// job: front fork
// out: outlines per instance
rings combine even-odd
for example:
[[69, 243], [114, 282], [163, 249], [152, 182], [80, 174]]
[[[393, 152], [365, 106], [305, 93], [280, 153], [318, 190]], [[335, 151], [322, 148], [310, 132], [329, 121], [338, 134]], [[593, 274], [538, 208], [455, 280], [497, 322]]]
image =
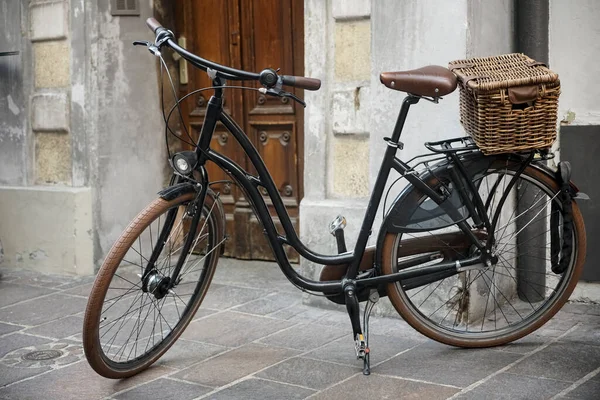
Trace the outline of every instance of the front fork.
[[179, 274], [187, 259], [187, 256], [193, 245], [196, 236], [196, 232], [201, 218], [204, 204], [208, 188], [208, 175], [205, 166], [203, 165], [196, 168], [201, 175], [199, 190], [193, 202], [188, 207], [187, 213], [191, 213], [192, 219], [187, 238], [181, 250], [181, 254], [173, 271], [171, 276], [170, 287], [175, 286], [178, 282]]
[[[201, 180], [196, 184], [198, 189], [195, 199], [189, 204], [188, 208], [185, 212], [190, 214], [192, 217], [187, 237], [181, 249], [181, 254], [170, 277], [161, 277], [161, 284], [165, 286], [161, 292], [167, 291], [177, 284], [179, 275], [194, 241], [201, 216], [208, 188], [208, 177], [206, 169], [203, 165], [196, 168], [201, 175]], [[147, 264], [141, 279], [143, 291], [149, 291], [148, 284], [155, 270], [155, 264], [168, 241], [178, 214], [178, 209], [174, 208], [169, 210], [165, 224], [161, 230], [159, 237]], [[176, 177], [173, 184], [177, 184], [181, 178]]]
[[[177, 215], [178, 209], [172, 209], [168, 212], [166, 220], [159, 234], [156, 244], [153, 249], [152, 253], [147, 263], [143, 273], [140, 277], [142, 285], [142, 289], [145, 293], [149, 291], [148, 282], [153, 271], [155, 264], [163, 250], [164, 246], [167, 242]], [[173, 186], [179, 183], [181, 179], [178, 175], [173, 175], [171, 179], [170, 186]]]

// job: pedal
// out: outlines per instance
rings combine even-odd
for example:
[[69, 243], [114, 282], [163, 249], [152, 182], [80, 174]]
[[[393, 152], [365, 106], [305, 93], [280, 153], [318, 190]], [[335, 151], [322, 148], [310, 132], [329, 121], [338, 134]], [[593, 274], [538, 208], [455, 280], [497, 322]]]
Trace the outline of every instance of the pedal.
[[343, 230], [346, 226], [346, 220], [344, 216], [340, 215], [338, 215], [329, 225], [329, 229], [330, 233], [334, 236], [336, 236], [336, 232], [339, 230]]
[[360, 359], [365, 360], [369, 353], [369, 349], [364, 338], [363, 334], [359, 334], [355, 340], [355, 347], [357, 359]]
[[336, 238], [338, 253], [345, 253], [347, 250], [345, 241], [344, 230], [346, 226], [346, 219], [342, 215], [338, 215], [330, 224], [329, 227], [330, 233]]

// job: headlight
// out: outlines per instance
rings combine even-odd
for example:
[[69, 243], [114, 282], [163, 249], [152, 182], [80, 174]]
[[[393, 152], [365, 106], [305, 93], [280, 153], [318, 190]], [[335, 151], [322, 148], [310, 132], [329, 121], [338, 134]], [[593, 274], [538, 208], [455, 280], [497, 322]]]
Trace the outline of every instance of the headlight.
[[197, 158], [195, 152], [191, 151], [185, 151], [183, 152], [177, 153], [173, 156], [172, 161], [172, 165], [175, 170], [180, 174], [185, 175], [189, 175], [193, 171], [195, 167], [197, 162]]

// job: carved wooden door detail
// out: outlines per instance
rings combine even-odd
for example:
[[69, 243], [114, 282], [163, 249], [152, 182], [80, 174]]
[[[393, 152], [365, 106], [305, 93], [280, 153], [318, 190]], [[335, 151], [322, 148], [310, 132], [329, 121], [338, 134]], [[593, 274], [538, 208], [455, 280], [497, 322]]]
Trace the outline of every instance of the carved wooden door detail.
[[[177, 2], [177, 36], [184, 36], [191, 51], [203, 57], [232, 67], [258, 72], [265, 68], [281, 69], [281, 74], [294, 75], [303, 75], [303, 2], [291, 0], [208, 0], [196, 1], [188, 0], [184, 2]], [[252, 90], [225, 89], [225, 109], [242, 127], [256, 147], [268, 168], [283, 199], [294, 225], [298, 228], [298, 206], [303, 194], [302, 180], [303, 172], [303, 108], [291, 100], [265, 96]], [[273, 259], [270, 247], [259, 224], [241, 190], [234, 185], [218, 184], [213, 187], [220, 191], [227, 215], [227, 231], [230, 238], [226, 246], [226, 255], [246, 259]], [[192, 96], [183, 106], [184, 120], [195, 141], [200, 130], [211, 91], [207, 91]], [[241, 148], [219, 123], [211, 144], [212, 148], [234, 160], [243, 167], [253, 172]], [[206, 73], [194, 68], [189, 68], [189, 84], [180, 85], [180, 97], [196, 89], [209, 86], [210, 81]], [[208, 165], [210, 181], [231, 179], [214, 165]], [[258, 83], [229, 81], [228, 85], [259, 87]], [[295, 252], [289, 251], [290, 258], [297, 260]], [[279, 220], [274, 218], [279, 230], [283, 233]], [[276, 215], [271, 205], [267, 200], [272, 215]], [[297, 90], [295, 94], [302, 98], [302, 91]]]

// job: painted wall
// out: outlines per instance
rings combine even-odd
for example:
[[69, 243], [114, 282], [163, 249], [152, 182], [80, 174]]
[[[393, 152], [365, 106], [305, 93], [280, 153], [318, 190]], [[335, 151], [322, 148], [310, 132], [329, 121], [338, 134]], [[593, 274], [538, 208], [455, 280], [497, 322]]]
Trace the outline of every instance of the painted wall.
[[133, 40], [153, 40], [153, 33], [145, 26], [145, 20], [152, 15], [151, 1], [141, 0], [141, 16], [116, 17], [110, 16], [109, 1], [98, 2], [97, 27], [96, 63], [91, 72], [96, 80], [94, 84], [97, 93], [95, 139], [91, 144], [90, 155], [96, 159], [92, 183], [94, 190], [94, 209], [96, 236], [95, 261], [101, 261], [119, 235], [135, 215], [156, 196], [156, 192], [162, 188], [166, 162], [163, 125], [160, 109], [156, 59], [145, 48], [132, 46]]
[[549, 43], [549, 55], [550, 67], [558, 73], [561, 81], [561, 95], [559, 105], [559, 120], [564, 120], [576, 125], [600, 124], [600, 104], [597, 99], [600, 88], [600, 81], [597, 76], [598, 66], [597, 58], [600, 53], [600, 26], [598, 22], [600, 15], [600, 2], [593, 0], [579, 0], [575, 2], [567, 2], [559, 0], [550, 0]]
[[560, 158], [571, 162], [573, 169], [573, 179], [580, 189], [591, 196], [591, 201], [579, 202], [587, 230], [588, 253], [583, 276], [576, 289], [573, 297], [581, 299], [598, 301], [600, 297], [600, 289], [597, 284], [600, 279], [597, 266], [598, 261], [594, 246], [597, 241], [598, 231], [595, 227], [600, 226], [600, 209], [596, 193], [597, 181], [596, 163], [597, 153], [594, 151], [600, 137], [600, 104], [597, 99], [597, 93], [600, 93], [600, 82], [597, 77], [598, 63], [597, 59], [600, 52], [600, 27], [597, 22], [600, 17], [600, 3], [593, 0], [579, 0], [575, 2], [565, 2], [558, 0], [550, 0], [549, 39], [549, 63], [551, 68], [558, 73], [561, 83], [561, 94], [559, 102], [559, 111], [560, 131], [558, 147]]

